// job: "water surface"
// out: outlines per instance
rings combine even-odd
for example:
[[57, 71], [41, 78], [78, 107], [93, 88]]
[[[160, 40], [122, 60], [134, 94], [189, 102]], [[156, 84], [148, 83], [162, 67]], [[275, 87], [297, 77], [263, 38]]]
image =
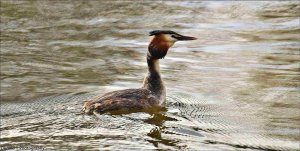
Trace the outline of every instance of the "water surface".
[[[118, 149], [138, 150], [145, 149], [153, 149], [228, 150], [299, 150], [300, 130], [299, 92], [300, 72], [299, 16], [300, 5], [297, 1], [283, 2], [259, 2], [251, 1], [243, 2], [187, 1], [141, 2], [121, 1], [115, 2], [103, 1], [7, 1], [1, 0], [1, 147], [13, 148], [17, 146], [41, 147], [49, 150]], [[140, 87], [146, 70], [145, 56], [147, 51], [148, 32], [157, 29], [167, 29], [191, 36], [199, 37], [197, 41], [177, 42], [161, 62], [161, 70], [167, 89], [166, 111], [160, 111], [153, 113], [136, 113], [117, 115], [103, 115], [87, 116], [79, 113], [82, 105], [86, 99], [114, 90]]]

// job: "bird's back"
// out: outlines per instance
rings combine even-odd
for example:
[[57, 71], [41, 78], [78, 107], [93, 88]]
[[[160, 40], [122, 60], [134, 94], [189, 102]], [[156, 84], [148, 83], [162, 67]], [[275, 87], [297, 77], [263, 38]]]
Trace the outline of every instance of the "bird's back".
[[126, 111], [133, 110], [137, 110], [146, 109], [155, 106], [159, 105], [160, 102], [158, 98], [154, 95], [149, 90], [140, 88], [142, 89], [128, 89], [117, 91], [110, 92], [105, 94], [102, 96], [93, 98], [85, 103], [83, 109], [84, 112], [90, 114], [94, 112], [95, 111], [100, 113], [112, 111], [122, 110]]

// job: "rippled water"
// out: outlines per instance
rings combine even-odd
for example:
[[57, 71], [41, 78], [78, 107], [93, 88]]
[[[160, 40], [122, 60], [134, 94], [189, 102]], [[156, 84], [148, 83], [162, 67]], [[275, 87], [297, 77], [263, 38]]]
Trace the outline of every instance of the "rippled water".
[[[38, 147], [51, 150], [116, 149], [127, 149], [132, 150], [155, 149], [226, 150], [262, 150], [299, 150], [300, 130], [299, 92], [300, 72], [300, 30], [299, 23], [300, 5], [297, 1], [283, 2], [257, 2], [253, 1], [243, 2], [190, 1], [162, 2], [116, 1], [7, 1], [1, 0], [1, 149], [24, 147]], [[167, 57], [161, 61], [161, 71], [167, 87], [167, 95], [166, 110], [149, 113], [136, 113], [116, 115], [103, 115], [87, 116], [79, 113], [84, 100], [108, 91], [129, 88], [137, 88], [141, 85], [146, 68], [145, 57], [148, 39], [148, 32], [155, 29], [169, 29], [187, 35], [198, 37], [197, 41], [178, 42], [169, 52]]]

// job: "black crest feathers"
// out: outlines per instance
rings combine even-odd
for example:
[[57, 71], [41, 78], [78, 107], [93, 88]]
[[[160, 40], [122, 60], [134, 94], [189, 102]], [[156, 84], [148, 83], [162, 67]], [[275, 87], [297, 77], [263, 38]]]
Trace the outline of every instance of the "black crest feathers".
[[176, 32], [168, 30], [156, 30], [149, 32], [149, 36], [157, 35], [162, 34], [178, 34]]

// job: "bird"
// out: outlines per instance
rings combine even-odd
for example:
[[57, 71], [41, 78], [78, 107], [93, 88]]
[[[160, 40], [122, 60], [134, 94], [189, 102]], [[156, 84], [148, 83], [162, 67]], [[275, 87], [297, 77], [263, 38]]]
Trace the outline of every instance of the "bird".
[[167, 54], [169, 48], [173, 46], [175, 42], [180, 41], [192, 40], [196, 40], [198, 38], [187, 36], [182, 35], [170, 30], [155, 30], [148, 33], [151, 38], [149, 45], [147, 53], [146, 58], [148, 69], [141, 88], [120, 90], [106, 93], [106, 94], [94, 97], [84, 102], [82, 109], [82, 113], [89, 114], [103, 113], [117, 111], [134, 111], [145, 110], [153, 108], [162, 106], [162, 105], [166, 98], [166, 89], [160, 73], [159, 60], [164, 58]]

